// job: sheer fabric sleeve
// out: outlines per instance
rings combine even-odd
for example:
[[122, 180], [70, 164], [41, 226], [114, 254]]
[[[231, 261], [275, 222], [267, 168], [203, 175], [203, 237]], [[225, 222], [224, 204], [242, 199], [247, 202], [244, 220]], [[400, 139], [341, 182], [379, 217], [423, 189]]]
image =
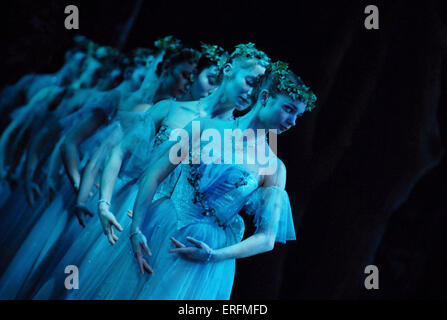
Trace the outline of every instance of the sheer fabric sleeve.
[[285, 190], [275, 186], [271, 186], [267, 187], [260, 187], [250, 196], [249, 200], [245, 206], [246, 213], [253, 216], [256, 231], [265, 231], [274, 233], [276, 242], [284, 243], [290, 240], [296, 240], [295, 230], [293, 220], [289, 198], [287, 193]]

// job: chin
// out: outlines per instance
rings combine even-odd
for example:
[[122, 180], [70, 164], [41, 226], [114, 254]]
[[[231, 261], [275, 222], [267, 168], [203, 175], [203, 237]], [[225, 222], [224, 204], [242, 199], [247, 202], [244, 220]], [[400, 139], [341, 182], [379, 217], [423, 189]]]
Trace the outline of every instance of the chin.
[[242, 105], [236, 104], [235, 109], [238, 111], [244, 111], [248, 109], [249, 107], [249, 105]]

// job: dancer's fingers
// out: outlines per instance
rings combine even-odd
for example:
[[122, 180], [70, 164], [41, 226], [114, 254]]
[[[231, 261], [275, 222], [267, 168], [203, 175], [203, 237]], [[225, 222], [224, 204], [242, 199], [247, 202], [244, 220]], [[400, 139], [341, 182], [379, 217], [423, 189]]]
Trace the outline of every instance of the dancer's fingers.
[[115, 226], [117, 230], [121, 232], [123, 230], [122, 226], [121, 226], [113, 215], [112, 215], [110, 223]]
[[172, 237], [170, 239], [178, 248], [182, 248], [186, 246], [185, 245], [179, 241]]
[[148, 256], [151, 256], [151, 252], [146, 243], [140, 243], [140, 245], [141, 247]]
[[115, 234], [112, 226], [110, 226], [110, 229], [112, 237], [115, 243], [118, 239], [118, 238]]
[[140, 255], [137, 256], [137, 258], [141, 274], [144, 274], [144, 270], [143, 259], [141, 256], [141, 252]]
[[203, 247], [201, 245], [201, 241], [195, 239], [191, 237], [187, 237], [187, 240], [194, 244], [194, 245], [199, 248]]
[[81, 226], [84, 227], [85, 227], [85, 222], [82, 216], [78, 211], [76, 214], [76, 215]]
[[153, 270], [146, 261], [145, 259], [142, 259], [143, 263], [143, 266], [146, 271], [151, 274], [153, 274]]
[[133, 218], [133, 214], [132, 210], [128, 209], [127, 214], [130, 218]]
[[41, 192], [39, 186], [37, 184], [33, 183], [32, 188], [32, 189], [37, 196], [40, 196], [41, 194]]
[[114, 245], [115, 241], [114, 241], [112, 233], [114, 231], [111, 231], [111, 227], [109, 227], [109, 229], [107, 233], [107, 236], [110, 244], [113, 245]]
[[183, 248], [178, 248], [172, 249], [168, 252], [173, 253], [180, 253], [184, 254], [191, 253], [192, 249], [192, 247], [187, 247]]
[[108, 227], [107, 223], [105, 221], [104, 222], [102, 218], [100, 218], [101, 225], [103, 229], [104, 234], [107, 235], [107, 231]]
[[84, 213], [92, 217], [94, 216], [94, 213], [85, 207], [83, 209]]

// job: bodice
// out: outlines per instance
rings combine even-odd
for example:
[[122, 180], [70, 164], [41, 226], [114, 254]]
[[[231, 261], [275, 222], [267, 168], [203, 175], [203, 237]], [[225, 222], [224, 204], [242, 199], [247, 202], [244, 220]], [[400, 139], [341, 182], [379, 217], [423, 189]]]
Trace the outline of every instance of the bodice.
[[246, 203], [249, 196], [258, 186], [258, 180], [254, 173], [250, 172], [242, 166], [221, 164], [198, 165], [186, 164], [181, 164], [181, 172], [176, 182], [171, 196], [178, 215], [178, 228], [195, 222], [216, 223], [225, 230], [229, 225], [237, 238], [242, 237], [243, 229], [243, 222], [238, 213]]

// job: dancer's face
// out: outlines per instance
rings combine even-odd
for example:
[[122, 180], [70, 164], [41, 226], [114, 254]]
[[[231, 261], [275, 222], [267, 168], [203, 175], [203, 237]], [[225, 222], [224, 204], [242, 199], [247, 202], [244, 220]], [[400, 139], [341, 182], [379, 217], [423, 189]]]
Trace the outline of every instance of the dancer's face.
[[263, 123], [270, 129], [276, 129], [278, 134], [280, 134], [288, 130], [294, 126], [298, 117], [301, 117], [305, 110], [306, 104], [298, 100], [293, 100], [287, 95], [280, 94], [273, 97], [267, 98], [264, 103], [265, 103], [260, 112], [260, 116]]
[[143, 66], [137, 66], [133, 71], [132, 76], [131, 74], [132, 87], [138, 88], [140, 86], [144, 79], [147, 71], [145, 67]]
[[80, 76], [83, 65], [87, 57], [86, 53], [80, 52], [74, 52], [68, 51], [65, 57], [66, 61], [66, 65], [60, 74], [61, 80], [61, 85], [68, 85], [72, 80], [76, 79]]
[[110, 90], [114, 88], [120, 84], [122, 80], [122, 72], [120, 68], [115, 68], [108, 72], [107, 71], [107, 75], [105, 78], [101, 79], [98, 80], [97, 86], [99, 90]]
[[187, 88], [191, 81], [191, 75], [196, 65], [195, 63], [184, 62], [174, 65], [176, 66], [165, 68], [165, 74], [163, 78], [162, 82], [166, 90], [169, 95], [175, 97], [179, 97], [183, 96], [186, 92]]
[[191, 95], [194, 100], [198, 100], [209, 95], [217, 88], [218, 67], [215, 65], [209, 67], [202, 70], [196, 77], [194, 81], [191, 86]]
[[97, 83], [99, 79], [102, 65], [99, 61], [91, 57], [88, 57], [85, 62], [85, 67], [83, 72], [77, 80], [75, 84], [74, 83], [74, 87], [83, 88], [90, 88], [94, 87]]
[[242, 111], [248, 108], [251, 104], [251, 97], [253, 89], [256, 83], [256, 78], [265, 73], [265, 67], [262, 66], [254, 61], [235, 60], [233, 64], [227, 64], [224, 68], [224, 81], [225, 95], [235, 106], [238, 111]]
[[70, 61], [72, 62], [73, 66], [80, 68], [84, 62], [86, 60], [87, 56], [84, 52], [76, 52], [71, 56], [71, 60]]

